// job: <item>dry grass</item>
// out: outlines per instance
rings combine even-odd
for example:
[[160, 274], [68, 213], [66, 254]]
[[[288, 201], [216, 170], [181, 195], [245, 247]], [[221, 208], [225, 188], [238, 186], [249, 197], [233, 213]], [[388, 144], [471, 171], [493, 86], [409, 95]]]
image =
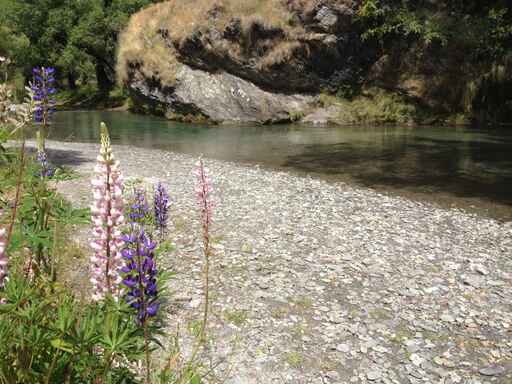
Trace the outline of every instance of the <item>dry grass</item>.
[[178, 42], [191, 35], [194, 31], [202, 28], [215, 26], [222, 31], [233, 18], [240, 18], [243, 32], [249, 30], [255, 22], [261, 23], [267, 28], [280, 28], [284, 29], [290, 27], [292, 16], [280, 0], [172, 0], [162, 4], [164, 7], [164, 11], [160, 16], [171, 33], [174, 40]]
[[148, 78], [154, 77], [160, 79], [163, 86], [172, 86], [175, 82], [175, 76], [179, 66], [172, 48], [167, 46], [161, 35], [161, 31], [167, 27], [162, 16], [167, 11], [167, 3], [160, 3], [147, 8], [140, 12], [132, 16], [129, 24], [120, 37], [118, 52], [117, 68], [118, 80], [120, 84], [124, 84], [128, 79], [129, 65], [137, 65], [144, 76]]
[[[175, 76], [179, 66], [174, 49], [166, 44], [162, 36], [162, 31], [168, 31], [169, 37], [175, 44], [179, 44], [196, 31], [204, 31], [213, 27], [222, 31], [234, 19], [239, 19], [241, 28], [241, 42], [231, 42], [224, 40], [213, 41], [214, 49], [237, 58], [246, 55], [262, 57], [260, 67], [266, 67], [286, 61], [297, 47], [297, 43], [292, 42], [290, 37], [303, 29], [293, 25], [292, 15], [282, 0], [172, 0], [153, 5], [132, 16], [129, 25], [121, 35], [118, 54], [118, 75], [120, 83], [125, 83], [128, 79], [128, 65], [137, 65], [142, 74], [149, 78], [154, 77], [159, 79], [163, 85], [172, 86], [175, 82]], [[264, 42], [258, 41], [259, 46], [254, 46], [253, 35], [258, 28], [269, 30], [280, 30], [284, 33], [273, 41]]]
[[293, 56], [296, 50], [301, 48], [302, 44], [297, 41], [283, 41], [277, 45], [264, 56], [258, 63], [258, 67], [261, 69], [265, 69], [288, 62]]

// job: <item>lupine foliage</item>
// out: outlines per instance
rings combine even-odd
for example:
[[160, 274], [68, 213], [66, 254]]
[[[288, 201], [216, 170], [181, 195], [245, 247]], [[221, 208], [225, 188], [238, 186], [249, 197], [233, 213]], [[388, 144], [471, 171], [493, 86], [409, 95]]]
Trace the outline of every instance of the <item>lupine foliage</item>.
[[70, 293], [42, 284], [36, 285], [19, 276], [12, 276], [5, 287], [4, 296], [6, 304], [0, 304], [0, 355], [0, 383], [125, 383], [136, 382], [136, 375], [117, 362], [136, 362], [140, 356], [143, 347], [141, 330], [125, 314], [127, 310], [123, 305], [112, 301], [99, 305], [84, 305], [76, 300]]

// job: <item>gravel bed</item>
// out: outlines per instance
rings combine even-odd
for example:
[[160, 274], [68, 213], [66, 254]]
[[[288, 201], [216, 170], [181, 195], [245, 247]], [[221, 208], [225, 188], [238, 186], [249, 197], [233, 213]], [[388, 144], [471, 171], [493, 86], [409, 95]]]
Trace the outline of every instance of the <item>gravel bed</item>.
[[[512, 224], [479, 217], [454, 209], [442, 209], [432, 205], [377, 193], [372, 190], [221, 161], [206, 159], [214, 183], [216, 205], [214, 216], [215, 254], [212, 258], [212, 312], [205, 363], [219, 379], [229, 384], [248, 383], [476, 383], [512, 383], [512, 286]], [[199, 224], [193, 191], [195, 180], [192, 174], [197, 159], [188, 155], [116, 145], [114, 151], [126, 176], [141, 178], [148, 186], [159, 180], [168, 183], [172, 197], [172, 239], [177, 249], [160, 261], [177, 274], [170, 284], [173, 292], [169, 323], [170, 330], [180, 325], [183, 340], [188, 340], [191, 321], [201, 318], [201, 245]], [[53, 162], [69, 163], [84, 177], [60, 184], [60, 190], [79, 205], [88, 205], [90, 197], [89, 178], [99, 145], [47, 142]]]

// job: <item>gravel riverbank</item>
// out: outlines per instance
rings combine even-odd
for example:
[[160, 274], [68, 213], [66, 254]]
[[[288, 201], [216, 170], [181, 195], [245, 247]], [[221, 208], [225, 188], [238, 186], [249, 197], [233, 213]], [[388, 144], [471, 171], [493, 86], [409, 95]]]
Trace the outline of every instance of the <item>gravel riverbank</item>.
[[[512, 225], [397, 197], [388, 196], [366, 189], [242, 165], [206, 159], [214, 183], [216, 205], [214, 217], [215, 254], [212, 259], [212, 311], [208, 354], [215, 373], [227, 383], [467, 383], [512, 383]], [[126, 177], [140, 178], [149, 185], [161, 180], [169, 185], [172, 196], [172, 240], [177, 247], [162, 263], [175, 272], [169, 327], [174, 330], [179, 323], [185, 340], [191, 320], [199, 318], [202, 291], [199, 223], [193, 192], [194, 179], [192, 172], [197, 159], [187, 155], [115, 145], [114, 152]], [[99, 145], [47, 142], [50, 157], [54, 162], [70, 165], [80, 173], [82, 178], [61, 183], [59, 189], [78, 205], [87, 206], [90, 198], [89, 179]]]

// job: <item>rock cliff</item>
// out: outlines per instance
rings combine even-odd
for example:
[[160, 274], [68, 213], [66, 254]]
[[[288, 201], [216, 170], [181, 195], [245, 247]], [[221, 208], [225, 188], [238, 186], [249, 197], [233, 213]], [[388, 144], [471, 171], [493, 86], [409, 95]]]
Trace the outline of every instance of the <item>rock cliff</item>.
[[220, 123], [229, 122], [250, 122], [265, 123], [297, 120], [316, 109], [320, 90], [337, 89], [341, 84], [354, 83], [362, 68], [367, 67], [372, 60], [372, 51], [364, 46], [352, 27], [355, 3], [351, 1], [295, 1], [267, 0], [245, 5], [236, 0], [215, 1], [193, 0], [185, 8], [180, 0], [155, 5], [134, 16], [120, 41], [119, 58], [119, 70], [121, 81], [128, 87], [137, 106], [161, 112], [171, 118], [191, 119], [198, 118]]

